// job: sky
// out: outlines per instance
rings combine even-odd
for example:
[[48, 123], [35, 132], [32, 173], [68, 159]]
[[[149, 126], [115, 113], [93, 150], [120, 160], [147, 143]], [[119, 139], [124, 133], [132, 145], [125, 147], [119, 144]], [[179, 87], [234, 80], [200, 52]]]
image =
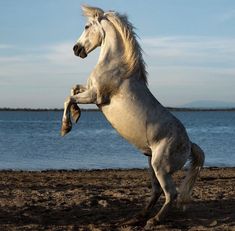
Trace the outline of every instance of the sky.
[[96, 1], [62, 0], [0, 0], [0, 107], [23, 108], [62, 108], [64, 100], [69, 94], [71, 87], [76, 84], [84, 84], [97, 61], [99, 53], [99, 49], [88, 55], [87, 59], [81, 59], [73, 54], [72, 48], [82, 32], [86, 21], [82, 14], [80, 6], [86, 4], [99, 7], [105, 10], [114, 10], [128, 15], [129, 19], [134, 25], [139, 38], [139, 42], [144, 51], [144, 58], [147, 64], [149, 88], [158, 100], [165, 106], [182, 106], [195, 101], [219, 101], [222, 107], [225, 102], [235, 105], [235, 1], [231, 0], [139, 0], [120, 0], [112, 1], [108, 0]]

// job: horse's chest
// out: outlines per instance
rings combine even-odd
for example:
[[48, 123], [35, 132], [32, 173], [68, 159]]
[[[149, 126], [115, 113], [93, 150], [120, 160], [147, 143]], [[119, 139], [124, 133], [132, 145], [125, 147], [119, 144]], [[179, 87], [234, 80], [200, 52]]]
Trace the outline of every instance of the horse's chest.
[[147, 153], [148, 145], [146, 135], [146, 118], [131, 105], [128, 106], [125, 102], [123, 105], [117, 104], [113, 104], [113, 103], [109, 105], [102, 108], [102, 111], [107, 119], [111, 124], [117, 131], [119, 134], [142, 151]]

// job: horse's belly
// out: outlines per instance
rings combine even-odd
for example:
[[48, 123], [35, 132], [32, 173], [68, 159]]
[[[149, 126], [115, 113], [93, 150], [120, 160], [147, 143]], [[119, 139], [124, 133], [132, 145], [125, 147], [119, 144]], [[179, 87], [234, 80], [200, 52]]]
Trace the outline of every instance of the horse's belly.
[[113, 102], [110, 104], [102, 107], [102, 111], [106, 118], [122, 137], [123, 137], [143, 152], [147, 154], [150, 154], [150, 149], [148, 146], [147, 138], [146, 133], [146, 120], [145, 116], [144, 111], [139, 110], [138, 106], [131, 103], [125, 102], [119, 103], [121, 102]]

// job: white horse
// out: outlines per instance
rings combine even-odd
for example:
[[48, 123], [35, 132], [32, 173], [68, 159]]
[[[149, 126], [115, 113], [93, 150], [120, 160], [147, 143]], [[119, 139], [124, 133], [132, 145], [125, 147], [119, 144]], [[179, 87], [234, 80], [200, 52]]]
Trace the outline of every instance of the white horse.
[[[159, 103], [149, 90], [147, 86], [147, 81], [145, 65], [142, 56], [142, 51], [136, 39], [132, 24], [127, 19], [127, 17], [116, 12], [111, 11], [105, 12], [99, 8], [83, 6], [83, 13], [88, 19], [88, 23], [85, 27], [84, 31], [73, 48], [75, 55], [84, 58], [97, 47], [101, 46], [100, 56], [97, 64], [88, 79], [87, 86], [77, 85], [72, 89], [72, 95], [65, 101], [61, 132], [63, 136], [72, 129], [72, 124], [70, 118], [71, 113], [74, 120], [77, 121], [80, 114], [79, 108], [76, 104], [96, 104], [103, 113], [112, 126], [126, 139], [140, 150], [143, 154], [148, 155], [151, 180], [152, 184], [152, 196], [149, 203], [139, 215], [132, 219], [130, 223], [135, 224], [145, 222], [149, 226], [155, 225], [162, 220], [176, 198], [182, 202], [188, 201], [197, 176], [204, 162], [204, 154], [200, 147], [190, 141], [185, 129], [181, 122]], [[172, 178], [171, 174], [182, 168], [189, 158], [191, 164], [187, 175], [180, 187], [178, 193]], [[165, 203], [157, 214], [153, 214], [153, 208], [162, 192], [162, 190], [165, 196]]]

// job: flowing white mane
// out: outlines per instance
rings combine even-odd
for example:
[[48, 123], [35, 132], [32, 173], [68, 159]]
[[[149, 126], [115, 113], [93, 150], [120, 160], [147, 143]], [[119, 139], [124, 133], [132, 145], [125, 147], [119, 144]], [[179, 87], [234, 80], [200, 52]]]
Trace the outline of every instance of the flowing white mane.
[[143, 59], [142, 54], [142, 50], [136, 38], [137, 36], [135, 32], [134, 31], [134, 26], [129, 22], [127, 17], [126, 15], [122, 15], [118, 13], [113, 11], [109, 11], [105, 13], [102, 9], [94, 7], [87, 6], [83, 6], [83, 15], [89, 18], [90, 17], [97, 18], [98, 20], [104, 17], [111, 22], [117, 31], [120, 35], [123, 41], [124, 49], [124, 54], [122, 59], [123, 65], [125, 65], [127, 70], [126, 73], [126, 78], [130, 77], [134, 73], [139, 71], [139, 75], [137, 75], [139, 79], [143, 80], [146, 85], [147, 83], [147, 73], [144, 60]]

